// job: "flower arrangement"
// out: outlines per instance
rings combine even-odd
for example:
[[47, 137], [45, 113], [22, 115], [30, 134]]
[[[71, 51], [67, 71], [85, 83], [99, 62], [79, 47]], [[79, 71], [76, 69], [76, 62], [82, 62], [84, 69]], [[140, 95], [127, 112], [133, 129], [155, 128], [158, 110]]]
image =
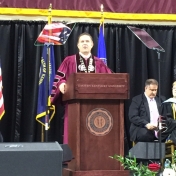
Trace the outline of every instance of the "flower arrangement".
[[156, 176], [156, 175], [160, 169], [160, 165], [157, 163], [152, 163], [147, 166], [143, 164], [142, 163], [138, 164], [136, 159], [135, 157], [131, 158], [130, 154], [129, 157], [130, 158], [126, 158], [122, 156], [115, 154], [114, 156], [110, 156], [110, 158], [114, 159], [120, 162], [125, 169], [130, 169], [128, 170], [132, 171], [133, 175], [136, 176]]

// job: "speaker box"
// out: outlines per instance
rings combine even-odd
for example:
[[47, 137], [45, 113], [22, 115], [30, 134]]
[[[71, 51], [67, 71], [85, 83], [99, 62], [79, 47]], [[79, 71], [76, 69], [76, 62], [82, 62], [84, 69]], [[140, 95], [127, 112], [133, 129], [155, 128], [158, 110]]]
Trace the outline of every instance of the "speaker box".
[[42, 143], [0, 143], [0, 175], [5, 176], [62, 176], [62, 167], [63, 151], [59, 144], [57, 142], [53, 142], [49, 143], [50, 142]]
[[[130, 153], [132, 157], [134, 156], [139, 159], [160, 159], [160, 151], [159, 142], [138, 142], [134, 147], [129, 150], [129, 154]], [[161, 157], [164, 158], [165, 158], [165, 143], [161, 143]]]
[[63, 150], [63, 162], [62, 160], [63, 163], [68, 162], [70, 162], [73, 158], [72, 152], [69, 146], [67, 145], [69, 144], [60, 144], [60, 145]]

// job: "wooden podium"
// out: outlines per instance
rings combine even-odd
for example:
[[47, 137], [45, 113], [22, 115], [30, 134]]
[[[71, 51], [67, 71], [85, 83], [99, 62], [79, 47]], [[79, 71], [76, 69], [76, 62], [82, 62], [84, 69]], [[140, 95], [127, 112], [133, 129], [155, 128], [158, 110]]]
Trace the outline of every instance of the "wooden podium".
[[125, 176], [130, 175], [128, 171], [124, 170], [120, 163], [108, 157], [115, 154], [124, 155], [124, 99], [129, 99], [129, 76], [127, 73], [119, 74], [88, 74], [74, 73], [68, 78], [67, 83], [66, 92], [63, 97], [63, 101], [68, 101], [68, 144], [72, 151], [74, 158], [68, 165], [68, 169], [63, 169], [63, 175], [66, 176]]

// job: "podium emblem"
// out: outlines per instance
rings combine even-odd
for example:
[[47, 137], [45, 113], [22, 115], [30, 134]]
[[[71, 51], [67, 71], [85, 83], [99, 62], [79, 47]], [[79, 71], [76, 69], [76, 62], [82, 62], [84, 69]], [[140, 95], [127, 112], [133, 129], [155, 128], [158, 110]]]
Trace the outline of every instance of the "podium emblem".
[[88, 113], [86, 120], [86, 124], [87, 128], [89, 131], [91, 133], [96, 136], [103, 136], [109, 133], [111, 130], [113, 126], [113, 119], [111, 113], [105, 109], [101, 108], [97, 108], [95, 109], [94, 109]]

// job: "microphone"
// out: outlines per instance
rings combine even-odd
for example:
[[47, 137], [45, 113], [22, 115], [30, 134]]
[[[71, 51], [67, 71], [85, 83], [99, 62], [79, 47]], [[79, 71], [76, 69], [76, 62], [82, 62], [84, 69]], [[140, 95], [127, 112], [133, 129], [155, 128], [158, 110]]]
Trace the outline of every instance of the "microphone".
[[165, 51], [162, 47], [161, 49], [153, 47], [152, 49], [158, 52], [165, 52]]
[[160, 115], [159, 117], [159, 121], [158, 128], [161, 133], [165, 132], [168, 128], [167, 125], [167, 124], [166, 120], [167, 122], [166, 117]]

